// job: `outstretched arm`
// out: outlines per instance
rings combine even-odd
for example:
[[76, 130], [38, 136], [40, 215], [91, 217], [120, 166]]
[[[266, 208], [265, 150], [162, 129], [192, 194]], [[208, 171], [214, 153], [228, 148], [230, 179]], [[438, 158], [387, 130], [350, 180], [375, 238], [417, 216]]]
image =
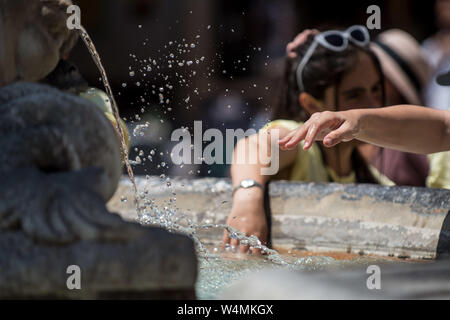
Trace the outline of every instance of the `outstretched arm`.
[[304, 149], [309, 149], [313, 141], [322, 139], [325, 146], [330, 147], [339, 143], [356, 139], [384, 147], [396, 149], [403, 151], [426, 154], [450, 150], [450, 111], [437, 110], [429, 108], [406, 105], [374, 109], [357, 109], [340, 112], [323, 112], [314, 114], [310, 119], [301, 126], [290, 133], [279, 142], [282, 149], [290, 149], [295, 147], [300, 141], [305, 140]]

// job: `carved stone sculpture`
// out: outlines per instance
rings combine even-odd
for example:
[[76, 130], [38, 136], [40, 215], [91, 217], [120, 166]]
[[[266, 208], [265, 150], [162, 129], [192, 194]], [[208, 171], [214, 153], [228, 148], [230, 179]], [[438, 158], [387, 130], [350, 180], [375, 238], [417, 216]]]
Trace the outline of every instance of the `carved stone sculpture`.
[[[123, 220], [118, 215], [109, 213], [105, 207], [105, 202], [111, 198], [115, 191], [122, 172], [119, 144], [112, 125], [99, 109], [89, 101], [44, 85], [25, 83], [16, 83], [0, 89], [0, 297], [58, 297], [79, 298], [136, 296], [137, 293], [144, 297], [154, 297], [162, 292], [169, 292], [169, 297], [193, 297], [196, 269], [196, 258], [192, 241], [187, 237], [171, 234], [158, 228], [148, 228]], [[82, 290], [70, 291], [66, 285], [68, 265], [78, 265], [82, 273]]]
[[1, 0], [0, 6], [0, 86], [16, 81], [34, 81], [41, 80], [53, 70], [60, 59], [66, 56], [74, 45], [78, 36], [76, 31], [70, 31], [66, 25], [67, 15], [66, 8], [73, 3], [69, 0]]

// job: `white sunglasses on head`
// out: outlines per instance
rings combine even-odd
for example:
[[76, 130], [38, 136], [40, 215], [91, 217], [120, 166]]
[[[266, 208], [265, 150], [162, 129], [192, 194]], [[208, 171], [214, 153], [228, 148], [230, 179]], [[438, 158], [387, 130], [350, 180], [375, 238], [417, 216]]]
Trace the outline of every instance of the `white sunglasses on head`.
[[347, 29], [346, 31], [330, 30], [316, 35], [313, 42], [298, 65], [296, 73], [297, 83], [301, 92], [304, 92], [304, 86], [302, 78], [302, 74], [305, 67], [315, 50], [319, 44], [328, 49], [337, 52], [342, 52], [348, 47], [349, 41], [360, 47], [364, 47], [368, 45], [370, 41], [370, 36], [368, 30], [363, 25], [354, 25]]

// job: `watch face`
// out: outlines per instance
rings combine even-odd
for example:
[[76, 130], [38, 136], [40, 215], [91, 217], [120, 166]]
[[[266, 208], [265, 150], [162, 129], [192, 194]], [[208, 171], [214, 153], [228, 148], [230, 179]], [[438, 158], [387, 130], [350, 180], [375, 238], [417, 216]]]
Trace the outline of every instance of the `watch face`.
[[248, 188], [254, 185], [254, 181], [252, 180], [244, 180], [241, 182], [241, 186], [244, 188]]

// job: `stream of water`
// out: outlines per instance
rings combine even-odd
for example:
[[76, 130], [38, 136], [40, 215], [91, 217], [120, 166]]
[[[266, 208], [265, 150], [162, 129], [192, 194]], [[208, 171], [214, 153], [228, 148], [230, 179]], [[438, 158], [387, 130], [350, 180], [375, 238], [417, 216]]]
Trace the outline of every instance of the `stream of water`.
[[102, 81], [112, 106], [113, 113], [116, 123], [114, 127], [117, 132], [119, 137], [122, 156], [122, 158], [126, 166], [128, 175], [132, 183], [134, 189], [135, 199], [135, 205], [139, 215], [140, 212], [138, 193], [137, 187], [135, 181], [134, 174], [130, 164], [128, 150], [124, 132], [120, 124], [120, 116], [118, 107], [116, 102], [110, 85], [108, 79], [106, 72], [103, 66], [99, 55], [92, 40], [87, 32], [83, 26], [79, 30], [80, 35], [90, 53], [92, 58], [96, 65], [101, 75]]

